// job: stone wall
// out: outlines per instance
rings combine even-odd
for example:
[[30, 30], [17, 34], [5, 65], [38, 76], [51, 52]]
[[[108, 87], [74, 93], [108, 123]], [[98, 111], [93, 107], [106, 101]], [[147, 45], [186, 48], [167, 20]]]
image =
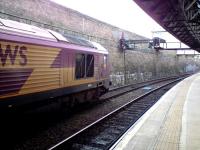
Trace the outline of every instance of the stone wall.
[[118, 48], [118, 42], [121, 36], [122, 32], [124, 32], [125, 38], [130, 39], [144, 39], [144, 37], [138, 35], [130, 32], [108, 24], [82, 14], [74, 10], [64, 7], [53, 2], [48, 0], [19, 0], [15, 1], [9, 0], [0, 0], [0, 18], [8, 18], [14, 20], [48, 28], [50, 28], [59, 32], [80, 36], [90, 40], [92, 40], [102, 44], [106, 48], [107, 48], [111, 54], [112, 52], [111, 59], [113, 65], [117, 61], [121, 61], [121, 55]]
[[[51, 29], [60, 32], [64, 34], [69, 34], [82, 37], [99, 43], [109, 50], [110, 54], [110, 58], [111, 68], [112, 75], [119, 75], [121, 76], [124, 72], [124, 53], [119, 50], [119, 40], [123, 31], [125, 39], [130, 39], [134, 40], [143, 39], [147, 39], [144, 37], [130, 32], [108, 24], [90, 17], [82, 14], [74, 10], [64, 7], [53, 2], [48, 0], [19, 0], [15, 1], [11, 0], [0, 0], [0, 18], [6, 18], [42, 27]], [[125, 65], [127, 76], [127, 80], [137, 80], [147, 79], [159, 76], [162, 76], [179, 73], [178, 65], [183, 66], [184, 63], [177, 63], [176, 54], [172, 53], [167, 53], [163, 52], [157, 53], [153, 50], [148, 48], [148, 44], [141, 44], [137, 45], [136, 49], [132, 51], [126, 51], [125, 58]], [[124, 76], [122, 80], [124, 80]], [[135, 77], [137, 74], [137, 78]]]

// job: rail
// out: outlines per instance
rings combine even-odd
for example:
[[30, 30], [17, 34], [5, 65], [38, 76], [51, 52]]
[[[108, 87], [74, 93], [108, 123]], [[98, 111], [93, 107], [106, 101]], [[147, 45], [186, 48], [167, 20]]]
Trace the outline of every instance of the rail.
[[[159, 95], [155, 95], [154, 96], [155, 92], [161, 91], [166, 92], [164, 88], [181, 80], [186, 77], [181, 77], [159, 87], [148, 92], [136, 98], [125, 104], [119, 108], [104, 116], [86, 127], [82, 129], [66, 139], [51, 147], [49, 150], [70, 149], [82, 149], [93, 148], [108, 149], [128, 130], [151, 106], [163, 95], [157, 96]], [[157, 98], [152, 98], [152, 97], [156, 97]], [[150, 99], [147, 97], [151, 97]]]

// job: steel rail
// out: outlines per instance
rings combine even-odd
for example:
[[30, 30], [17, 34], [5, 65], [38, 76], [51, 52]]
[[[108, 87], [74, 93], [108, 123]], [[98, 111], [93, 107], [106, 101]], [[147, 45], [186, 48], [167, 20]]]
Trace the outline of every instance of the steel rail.
[[[182, 77], [180, 78], [175, 80], [169, 83], [163, 85], [148, 92], [134, 99], [120, 107], [106, 115], [89, 125], [79, 131], [67, 138], [55, 145], [49, 148], [49, 150], [62, 149], [67, 145], [66, 143], [71, 141], [75, 139], [75, 138], [81, 134], [83, 134], [83, 133], [88, 131], [88, 130], [104, 121], [109, 118], [113, 117], [113, 115], [117, 114], [119, 112], [129, 106], [135, 102], [136, 102], [144, 98], [145, 97], [146, 97], [155, 92], [169, 85], [179, 81], [185, 78], [186, 77]], [[110, 147], [121, 137], [119, 137], [115, 139], [112, 143], [112, 145], [107, 146]], [[120, 134], [121, 135], [123, 135], [124, 132]], [[145, 112], [147, 111], [146, 109]], [[128, 129], [125, 131], [126, 132]]]
[[[116, 94], [112, 94], [109, 96], [105, 96], [104, 94], [104, 98], [100, 98], [100, 99], [105, 100], [112, 98], [114, 98], [122, 95], [135, 90], [142, 88], [146, 86], [153, 85], [157, 83], [159, 83], [169, 80], [171, 80], [176, 79], [181, 77], [179, 76], [170, 76], [172, 77], [167, 77], [163, 78], [155, 79], [147, 81], [145, 81], [138, 83], [131, 84], [123, 86], [113, 89], [112, 89], [105, 95], [112, 93], [112, 92], [124, 89], [126, 90], [118, 92], [114, 93]], [[182, 74], [184, 75], [180, 75], [183, 77], [189, 76], [191, 74]], [[127, 89], [125, 88], [127, 88], [130, 87], [130, 89]]]

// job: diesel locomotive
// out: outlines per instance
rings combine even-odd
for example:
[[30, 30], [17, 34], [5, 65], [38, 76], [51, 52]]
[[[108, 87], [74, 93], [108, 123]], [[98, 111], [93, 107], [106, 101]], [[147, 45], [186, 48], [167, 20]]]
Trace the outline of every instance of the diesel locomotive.
[[54, 31], [14, 21], [4, 19], [0, 19], [0, 109], [5, 109], [14, 108], [20, 106], [58, 97], [62, 101], [67, 104], [72, 105], [75, 103], [90, 100], [97, 98], [108, 90], [109, 86], [109, 72], [108, 51], [98, 43], [67, 35], [63, 35]]

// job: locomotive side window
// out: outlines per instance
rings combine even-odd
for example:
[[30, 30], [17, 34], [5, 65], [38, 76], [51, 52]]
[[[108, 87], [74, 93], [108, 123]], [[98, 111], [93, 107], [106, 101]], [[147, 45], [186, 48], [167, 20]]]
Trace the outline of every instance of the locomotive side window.
[[90, 54], [87, 55], [86, 64], [86, 76], [89, 77], [93, 77], [94, 73], [94, 56]]
[[75, 75], [77, 79], [82, 78], [84, 78], [85, 74], [85, 55], [83, 54], [77, 54], [76, 57], [76, 62]]
[[93, 77], [94, 75], [94, 55], [88, 54], [76, 54], [76, 60], [75, 75], [76, 79], [78, 79], [88, 77]]

